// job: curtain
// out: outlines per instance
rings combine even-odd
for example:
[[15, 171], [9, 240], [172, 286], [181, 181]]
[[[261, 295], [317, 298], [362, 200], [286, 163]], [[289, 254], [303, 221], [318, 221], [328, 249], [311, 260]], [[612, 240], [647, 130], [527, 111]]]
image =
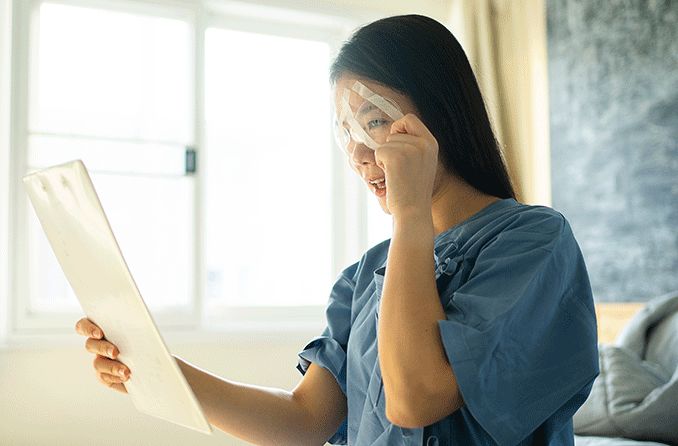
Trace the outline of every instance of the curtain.
[[546, 32], [546, 0], [450, 0], [450, 14], [447, 26], [457, 38], [466, 52], [478, 80], [497, 138], [502, 146], [504, 158], [519, 201], [529, 204], [551, 205], [549, 131]]

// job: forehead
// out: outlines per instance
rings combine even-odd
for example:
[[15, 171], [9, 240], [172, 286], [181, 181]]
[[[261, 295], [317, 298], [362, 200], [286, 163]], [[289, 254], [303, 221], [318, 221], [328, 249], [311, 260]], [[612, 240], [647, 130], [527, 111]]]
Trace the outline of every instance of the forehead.
[[333, 96], [336, 110], [340, 109], [344, 92], [347, 88], [350, 92], [349, 97], [349, 105], [354, 111], [360, 108], [359, 112], [364, 113], [370, 111], [370, 108], [376, 108], [368, 102], [365, 104], [366, 99], [351, 89], [357, 80], [373, 92], [385, 98], [391, 99], [403, 107], [406, 102], [406, 98], [395, 90], [365, 78], [346, 74], [338, 79], [334, 87]]

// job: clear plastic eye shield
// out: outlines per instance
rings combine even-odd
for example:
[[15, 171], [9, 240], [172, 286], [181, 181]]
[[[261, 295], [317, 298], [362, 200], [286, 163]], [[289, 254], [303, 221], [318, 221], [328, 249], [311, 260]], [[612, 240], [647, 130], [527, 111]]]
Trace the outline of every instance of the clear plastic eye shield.
[[[362, 144], [374, 150], [385, 143], [393, 123], [404, 116], [400, 108], [395, 101], [381, 96], [373, 92], [357, 80], [351, 88], [345, 88], [340, 99], [339, 113], [335, 121], [335, 138], [338, 146], [347, 153], [351, 154], [357, 144]], [[350, 100], [354, 98], [353, 105]]]

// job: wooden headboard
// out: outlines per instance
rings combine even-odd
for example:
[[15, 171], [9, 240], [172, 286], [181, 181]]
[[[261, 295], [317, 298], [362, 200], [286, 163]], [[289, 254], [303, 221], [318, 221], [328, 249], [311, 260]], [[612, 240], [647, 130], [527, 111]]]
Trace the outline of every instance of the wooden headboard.
[[613, 342], [617, 335], [630, 319], [640, 310], [645, 306], [644, 302], [627, 302], [622, 303], [596, 303], [595, 307], [598, 325], [598, 331], [599, 343], [603, 343], [608, 344]]

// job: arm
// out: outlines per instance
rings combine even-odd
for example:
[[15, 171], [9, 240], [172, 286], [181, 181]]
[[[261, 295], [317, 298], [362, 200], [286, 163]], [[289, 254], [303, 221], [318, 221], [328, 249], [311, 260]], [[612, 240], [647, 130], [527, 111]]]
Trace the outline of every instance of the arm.
[[405, 427], [422, 427], [433, 423], [455, 411], [463, 405], [457, 382], [443, 347], [437, 322], [446, 318], [436, 286], [433, 256], [434, 230], [430, 213], [410, 213], [394, 217], [394, 229], [389, 250], [380, 309], [378, 333], [379, 357], [386, 397], [386, 415], [392, 423]]
[[251, 443], [262, 445], [322, 445], [337, 430], [347, 413], [345, 397], [334, 377], [325, 369], [312, 364], [295, 389], [289, 391], [240, 383], [221, 378], [190, 364], [178, 357], [174, 356], [177, 362], [205, 412], [210, 423], [221, 430]]

